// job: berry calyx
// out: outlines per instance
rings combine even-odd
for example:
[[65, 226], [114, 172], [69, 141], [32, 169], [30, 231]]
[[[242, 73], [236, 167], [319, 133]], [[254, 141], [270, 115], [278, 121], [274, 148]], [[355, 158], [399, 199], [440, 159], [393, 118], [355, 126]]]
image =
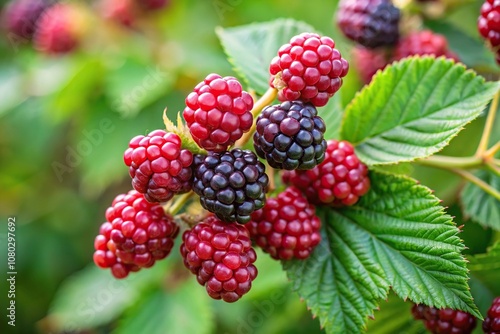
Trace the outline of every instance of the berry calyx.
[[482, 327], [484, 333], [489, 334], [500, 334], [500, 297], [496, 297], [492, 303], [491, 307], [488, 310], [487, 315], [483, 322]]
[[353, 205], [358, 201], [359, 197], [367, 193], [370, 187], [370, 181], [368, 175], [368, 168], [357, 158], [352, 145], [346, 141], [331, 140], [327, 142], [327, 147], [324, 161], [313, 169], [305, 171], [293, 170], [295, 171], [286, 171], [283, 176], [283, 181], [295, 186], [303, 192], [311, 203], [322, 205], [330, 205], [335, 207], [342, 206], [349, 206]]
[[281, 46], [276, 57], [271, 61], [270, 68], [271, 79], [270, 81], [271, 87], [278, 89], [278, 99], [281, 101], [289, 101], [300, 100], [304, 102], [309, 102], [318, 107], [326, 105], [328, 101], [340, 88], [342, 84], [342, 78], [348, 73], [349, 65], [347, 61], [341, 57], [341, 53], [335, 48], [335, 43], [330, 37], [322, 36], [312, 33], [303, 33], [292, 38], [290, 42]]
[[412, 314], [416, 320], [423, 320], [424, 324], [428, 331], [434, 334], [452, 333], [455, 334], [470, 334], [476, 326], [476, 318], [472, 315], [466, 312], [449, 308], [439, 309], [424, 305], [414, 305], [412, 308]]
[[256, 122], [256, 131], [253, 138], [255, 151], [262, 158], [266, 159], [271, 167], [279, 169], [291, 170], [296, 169], [304, 170], [312, 168], [323, 161], [326, 148], [326, 142], [323, 137], [326, 127], [324, 122], [317, 114], [316, 108], [311, 104], [298, 101], [286, 101], [279, 105], [269, 106], [263, 109]]
[[252, 281], [257, 277], [257, 269], [254, 265], [256, 254], [251, 245], [248, 229], [235, 223], [229, 224], [221, 221], [214, 216], [210, 216], [183, 234], [183, 242], [180, 249], [186, 267], [195, 275], [200, 285], [205, 286], [207, 292], [211, 298], [223, 300], [230, 303], [238, 300], [251, 289]]
[[194, 140], [200, 147], [208, 151], [222, 152], [237, 141], [246, 132], [251, 128], [253, 121], [253, 116], [250, 112], [253, 106], [253, 99], [247, 92], [243, 91], [241, 85], [235, 77], [222, 77], [216, 74], [210, 74], [205, 79], [196, 86], [193, 92], [188, 95], [185, 101], [186, 107], [183, 112], [183, 116]]
[[458, 55], [449, 49], [448, 42], [444, 36], [433, 32], [429, 30], [422, 31], [418, 31], [408, 35], [399, 42], [394, 51], [393, 60], [400, 60], [400, 59], [415, 55], [431, 55], [437, 57], [444, 56], [447, 58], [459, 61]]
[[263, 208], [254, 212], [250, 223], [246, 225], [250, 232], [252, 239], [266, 252], [270, 254], [272, 258], [279, 260], [289, 260], [293, 258], [302, 259], [306, 259], [310, 255], [312, 251], [321, 241], [321, 236], [319, 232], [321, 225], [320, 219], [316, 216], [314, 206], [310, 205], [306, 198], [302, 195], [300, 191], [294, 187], [290, 187], [276, 197], [267, 199], [266, 204]]
[[112, 274], [117, 278], [125, 278], [130, 271], [137, 271], [142, 268], [148, 268], [154, 265], [156, 261], [163, 259], [170, 253], [179, 230], [177, 225], [173, 221], [171, 217], [166, 215], [161, 205], [150, 203], [138, 192], [133, 190], [125, 194], [118, 195], [113, 201], [111, 206], [106, 211], [106, 222], [101, 225], [99, 234], [95, 239], [94, 245], [95, 251], [93, 258], [96, 265], [102, 268], [111, 268]]
[[341, 0], [337, 12], [337, 22], [340, 29], [346, 37], [368, 48], [374, 48], [382, 46], [390, 46], [396, 44], [399, 38], [399, 30], [400, 12], [398, 8], [394, 6], [390, 0]]
[[191, 165], [193, 161], [193, 154], [188, 150], [181, 148], [181, 140], [177, 134], [166, 132], [162, 130], [156, 130], [145, 136], [137, 136], [132, 139], [129, 144], [129, 148], [124, 152], [124, 162], [129, 168], [129, 173], [132, 178], [132, 184], [135, 190], [143, 194], [148, 201], [153, 202], [163, 202], [169, 200], [176, 194], [186, 193], [191, 190], [192, 182], [192, 172]]
[[250, 216], [254, 211], [263, 207], [265, 203], [265, 194], [267, 190], [269, 179], [265, 172], [265, 166], [260, 162], [255, 154], [248, 150], [234, 149], [230, 151], [221, 153], [211, 153], [204, 158], [203, 162], [196, 166], [193, 187], [194, 192], [200, 196], [200, 202], [205, 209], [213, 213], [220, 219], [225, 222], [236, 222], [243, 224], [250, 221]]

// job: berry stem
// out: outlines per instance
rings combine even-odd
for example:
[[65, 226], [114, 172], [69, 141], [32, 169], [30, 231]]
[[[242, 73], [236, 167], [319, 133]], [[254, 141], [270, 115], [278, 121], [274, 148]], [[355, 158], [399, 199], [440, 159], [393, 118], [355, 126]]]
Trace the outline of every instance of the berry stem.
[[450, 170], [468, 181], [476, 185], [484, 191], [495, 198], [500, 201], [500, 192], [493, 188], [485, 182], [477, 177], [471, 173], [465, 170], [452, 168]]
[[459, 168], [468, 169], [481, 167], [483, 164], [483, 158], [474, 156], [468, 157], [454, 157], [438, 155], [435, 155], [415, 162], [422, 165], [428, 166], [446, 169]]
[[176, 200], [170, 204], [170, 203], [164, 206], [165, 211], [171, 215], [173, 216], [179, 212], [185, 205], [194, 195], [194, 192], [190, 191], [190, 192], [184, 194], [180, 196], [178, 196]]
[[486, 167], [495, 174], [500, 177], [500, 167], [496, 165], [491, 161], [487, 161], [486, 163]]
[[[495, 95], [491, 103], [485, 125], [483, 133], [475, 155], [477, 157], [483, 157], [487, 149], [489, 140], [493, 126], [498, 106], [499, 101], [500, 91], [498, 91]], [[498, 149], [500, 149], [500, 144], [498, 143], [494, 147], [498, 145]], [[489, 150], [488, 152], [485, 154], [488, 154]]]
[[249, 131], [244, 134], [235, 144], [235, 147], [242, 147], [250, 140], [253, 135], [255, 131], [256, 123], [256, 119], [262, 110], [262, 109], [271, 104], [275, 99], [277, 95], [277, 90], [271, 87], [255, 102], [251, 112], [254, 118], [252, 126]]
[[498, 142], [485, 152], [483, 156], [484, 156], [485, 159], [490, 160], [493, 158], [496, 153], [500, 151], [500, 141], [498, 141]]

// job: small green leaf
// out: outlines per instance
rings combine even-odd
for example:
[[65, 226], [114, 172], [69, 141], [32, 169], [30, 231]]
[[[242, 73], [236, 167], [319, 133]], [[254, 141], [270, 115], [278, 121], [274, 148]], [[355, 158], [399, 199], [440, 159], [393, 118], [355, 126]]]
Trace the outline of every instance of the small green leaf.
[[346, 108], [341, 131], [341, 137], [356, 145], [356, 150], [361, 160], [369, 165], [397, 163], [427, 157], [441, 150], [467, 124], [478, 116], [500, 87], [499, 82], [487, 82], [473, 71], [467, 69], [461, 64], [442, 58], [422, 57], [413, 57], [393, 64], [374, 77], [371, 83], [360, 92]]
[[284, 44], [288, 43], [291, 38], [296, 35], [305, 32], [314, 32], [314, 28], [305, 23], [289, 19], [279, 19], [274, 21], [253, 24], [232, 28], [217, 28], [216, 32], [226, 53], [236, 72], [243, 77], [247, 84], [259, 94], [264, 94], [269, 87], [269, 66], [273, 57], [277, 55], [278, 49]]
[[[487, 193], [476, 185], [468, 182], [461, 194], [461, 199], [463, 212], [466, 217], [469, 217], [483, 226], [495, 229], [500, 231], [500, 201]], [[495, 189], [500, 192], [500, 177], [489, 171], [482, 170], [475, 173], [475, 175]]]
[[386, 297], [390, 286], [399, 297], [439, 308], [450, 307], [464, 310], [478, 316], [478, 311], [472, 300], [467, 283], [467, 269], [461, 253], [464, 247], [457, 235], [459, 231], [431, 191], [410, 178], [371, 171], [372, 189], [353, 207], [337, 210], [322, 208], [316, 210], [323, 223], [322, 241], [310, 258], [304, 261], [293, 261], [284, 264], [293, 287], [307, 303], [313, 314], [318, 316], [327, 333], [359, 333], [365, 326], [366, 318], [371, 315], [379, 300]]
[[169, 291], [155, 290], [139, 303], [128, 311], [116, 329], [112, 334], [135, 334], [139, 333], [158, 334], [184, 334], [188, 333], [205, 334], [212, 333], [214, 326], [214, 317], [212, 313], [212, 308], [210, 304], [210, 299], [206, 294], [205, 289], [197, 284], [197, 282], [190, 278]]

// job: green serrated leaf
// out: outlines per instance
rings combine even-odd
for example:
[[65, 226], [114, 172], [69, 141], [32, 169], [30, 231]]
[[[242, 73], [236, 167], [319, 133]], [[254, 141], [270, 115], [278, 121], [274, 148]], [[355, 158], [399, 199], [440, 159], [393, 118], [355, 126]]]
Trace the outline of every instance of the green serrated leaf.
[[500, 296], [500, 275], [500, 242], [498, 242], [489, 248], [485, 254], [479, 254], [468, 257], [469, 262], [468, 266], [471, 276], [471, 290], [475, 300], [484, 316], [494, 297]]
[[292, 37], [303, 32], [315, 32], [314, 28], [308, 24], [290, 19], [280, 19], [273, 21], [253, 24], [231, 28], [225, 28], [217, 27], [216, 32], [227, 55], [235, 70], [247, 83], [249, 87], [256, 91], [260, 95], [264, 94], [269, 87], [269, 65], [273, 57], [277, 55], [278, 49], [284, 44], [288, 43]]
[[386, 297], [389, 285], [399, 297], [439, 308], [450, 307], [464, 310], [477, 316], [481, 316], [472, 300], [467, 283], [467, 269], [461, 253], [464, 247], [458, 236], [459, 231], [431, 191], [410, 178], [377, 172], [371, 172], [370, 178], [372, 182], [371, 190], [353, 207], [337, 210], [322, 208], [317, 211], [323, 223], [322, 241], [311, 257], [304, 261], [294, 261], [283, 264], [294, 288], [306, 301], [313, 314], [318, 316], [327, 333], [358, 333], [364, 328], [367, 317], [371, 315], [379, 300]]
[[461, 64], [443, 58], [421, 57], [412, 57], [387, 67], [376, 75], [370, 84], [361, 91], [346, 108], [341, 131], [341, 138], [353, 143], [360, 159], [368, 165], [387, 164], [409, 161], [429, 156], [441, 150], [464, 126], [478, 116], [500, 87], [499, 82], [487, 82], [473, 71], [467, 69]]
[[[462, 209], [465, 216], [470, 218], [485, 227], [488, 227], [500, 231], [500, 201], [487, 193], [476, 185], [469, 182], [464, 188], [461, 194]], [[477, 177], [485, 182], [498, 191], [500, 191], [500, 176], [495, 175], [493, 172], [481, 170], [475, 173]]]
[[158, 334], [184, 334], [188, 333], [207, 334], [212, 333], [214, 326], [214, 319], [209, 297], [206, 294], [205, 289], [199, 286], [195, 280], [190, 279], [185, 281], [180, 285], [169, 291], [155, 290], [135, 306], [129, 310], [112, 334], [135, 334], [139, 333]]

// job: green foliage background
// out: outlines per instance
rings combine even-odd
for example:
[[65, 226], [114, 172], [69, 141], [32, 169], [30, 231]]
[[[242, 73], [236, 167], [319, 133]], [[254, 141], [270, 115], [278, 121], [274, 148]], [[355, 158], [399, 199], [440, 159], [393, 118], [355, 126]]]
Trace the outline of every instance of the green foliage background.
[[[6, 268], [5, 239], [7, 217], [15, 216], [17, 224], [17, 280], [16, 285], [17, 325], [14, 332], [26, 333], [55, 331], [84, 323], [92, 333], [321, 333], [320, 324], [310, 314], [289, 285], [280, 264], [259, 252], [258, 266], [260, 274], [251, 292], [237, 304], [229, 305], [210, 300], [192, 277], [186, 281], [182, 278], [188, 273], [180, 265], [176, 254], [166, 262], [121, 283], [114, 282], [107, 271], [99, 270], [92, 265], [93, 240], [104, 217], [104, 212], [115, 195], [130, 190], [130, 181], [121, 157], [130, 137], [163, 127], [162, 112], [166, 106], [171, 118], [183, 108], [184, 98], [198, 82], [211, 72], [227, 75], [235, 75], [217, 38], [216, 26], [229, 27], [287, 17], [301, 20], [334, 39], [343, 55], [349, 58], [352, 45], [342, 38], [332, 23], [337, 1], [266, 1], [262, 0], [172, 1], [172, 6], [152, 19], [158, 30], [154, 37], [134, 33], [122, 36], [103, 48], [88, 47], [85, 51], [63, 58], [50, 58], [38, 55], [27, 47], [15, 48], [5, 38], [0, 41], [0, 213], [2, 220], [0, 235], [0, 268]], [[463, 238], [470, 254], [486, 252], [486, 246], [499, 237], [498, 232], [484, 229], [461, 216], [457, 194], [462, 185], [458, 177], [445, 171], [404, 164], [383, 169], [411, 175], [435, 191], [458, 225], [465, 224]], [[425, 21], [427, 26], [448, 36], [451, 46], [468, 65], [485, 74], [497, 72], [492, 57], [479, 40], [475, 25], [480, 2], [473, 2], [447, 13], [445, 19]], [[414, 333], [422, 330], [417, 324], [409, 324], [409, 305], [391, 295], [369, 326], [369, 333]], [[472, 155], [480, 137], [485, 117], [481, 117], [468, 126], [442, 153], [457, 156]], [[353, 67], [335, 103], [346, 106], [361, 86]], [[53, 163], [68, 164], [68, 151], [84, 152], [64, 174], [57, 175]], [[471, 284], [492, 294], [498, 294], [487, 280], [488, 275], [478, 275]], [[102, 138], [85, 151], [88, 135], [100, 131]], [[2, 283], [0, 310], [5, 310], [6, 292]], [[483, 213], [470, 211], [469, 216], [481, 223]], [[0, 333], [12, 331], [2, 319]], [[500, 139], [500, 117], [493, 135]], [[151, 287], [161, 285], [163, 296]], [[75, 303], [80, 306], [75, 310], [67, 308]], [[474, 264], [482, 269], [480, 257]], [[464, 195], [464, 201], [475, 199]], [[385, 318], [388, 325], [380, 325]]]

